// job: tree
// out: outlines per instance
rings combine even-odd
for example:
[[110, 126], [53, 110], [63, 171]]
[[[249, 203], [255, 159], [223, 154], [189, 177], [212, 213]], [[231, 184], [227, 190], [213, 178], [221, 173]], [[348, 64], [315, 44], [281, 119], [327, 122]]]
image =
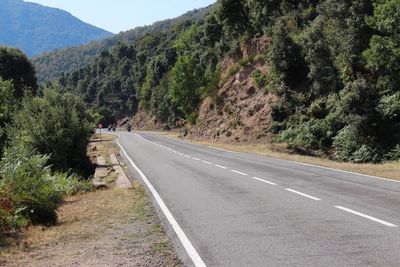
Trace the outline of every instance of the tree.
[[35, 94], [38, 88], [35, 70], [32, 64], [24, 54], [19, 50], [14, 48], [4, 47], [0, 47], [0, 77], [4, 80], [11, 80], [15, 86], [14, 95], [16, 98], [21, 99], [23, 95], [27, 92]]
[[396, 91], [400, 91], [400, 75], [400, 31], [399, 27], [400, 23], [400, 0], [380, 0], [375, 3], [374, 15], [367, 19], [369, 24], [375, 31], [375, 32], [370, 41], [370, 47], [363, 54], [367, 62], [367, 66], [374, 72], [379, 75], [378, 84], [382, 90]]
[[8, 130], [11, 139], [10, 146], [14, 148], [19, 148], [24, 151], [36, 150], [39, 154], [51, 156], [49, 162], [55, 170], [70, 171], [70, 170], [88, 176], [90, 169], [90, 164], [87, 158], [86, 153], [87, 145], [94, 129], [94, 125], [82, 102], [76, 97], [70, 94], [61, 95], [54, 90], [46, 89], [43, 97], [28, 98], [24, 100], [22, 108], [15, 116], [14, 123]]
[[308, 65], [309, 70], [308, 77], [311, 83], [311, 95], [318, 97], [332, 93], [337, 93], [342, 87], [340, 83], [339, 74], [335, 66], [329, 44], [324, 35], [325, 22], [322, 17], [318, 17], [310, 28], [306, 30], [305, 34], [302, 40], [302, 45], [305, 52], [305, 59]]
[[171, 76], [169, 86], [169, 95], [172, 101], [178, 108], [181, 111], [187, 116], [196, 110], [199, 103], [200, 97], [199, 89], [202, 84], [202, 74], [200, 68], [196, 64], [194, 60], [189, 56], [182, 56], [178, 58], [177, 62], [171, 71]]
[[9, 81], [2, 81], [0, 78], [0, 159], [3, 154], [3, 151], [7, 140], [7, 136], [6, 127], [12, 123], [12, 119], [14, 114], [17, 109], [17, 101], [14, 97], [14, 89], [13, 84]]
[[272, 69], [275, 73], [279, 74], [282, 80], [289, 86], [293, 88], [299, 88], [306, 79], [306, 66], [301, 52], [301, 48], [291, 37], [283, 20], [279, 20], [279, 21], [275, 27], [273, 37], [273, 43], [269, 49], [268, 54], [268, 60], [270, 64]]
[[371, 35], [371, 31], [366, 22], [366, 17], [372, 14], [373, 11], [372, 0], [326, 0], [320, 4], [319, 8], [321, 15], [327, 18], [326, 36], [330, 44], [333, 55], [336, 59], [335, 63], [340, 73], [344, 83], [357, 79], [357, 75], [364, 73], [364, 64], [362, 56], [362, 52], [367, 48]]
[[228, 36], [238, 37], [242, 34], [248, 29], [249, 23], [248, 9], [245, 0], [219, 0], [217, 5], [216, 14], [219, 22], [223, 25]]

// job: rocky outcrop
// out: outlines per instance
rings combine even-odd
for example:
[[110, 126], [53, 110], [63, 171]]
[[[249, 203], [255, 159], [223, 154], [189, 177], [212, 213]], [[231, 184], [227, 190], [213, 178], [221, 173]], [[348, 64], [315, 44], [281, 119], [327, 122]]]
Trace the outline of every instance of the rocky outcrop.
[[268, 47], [271, 42], [270, 38], [262, 37], [264, 38], [252, 39], [241, 46], [241, 50], [243, 57], [241, 59], [227, 58], [220, 64], [222, 69], [222, 77], [218, 89], [217, 96], [204, 99], [199, 110], [199, 114], [198, 125], [190, 129], [189, 135], [195, 138], [214, 140], [220, 142], [252, 142], [250, 143], [264, 142], [269, 140], [269, 130], [270, 122], [271, 104], [277, 101], [277, 97], [263, 88], [258, 88], [253, 79], [252, 75], [256, 70], [268, 76], [268, 70], [262, 55]]

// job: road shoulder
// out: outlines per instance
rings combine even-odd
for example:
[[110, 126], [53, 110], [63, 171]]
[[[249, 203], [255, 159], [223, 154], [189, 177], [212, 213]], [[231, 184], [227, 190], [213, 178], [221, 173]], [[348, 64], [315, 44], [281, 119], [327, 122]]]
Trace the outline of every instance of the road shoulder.
[[[163, 228], [160, 220], [145, 189], [136, 180], [131, 188], [117, 188], [117, 181], [114, 168], [110, 168], [105, 180], [110, 188], [68, 197], [58, 211], [59, 223], [53, 227], [34, 226], [20, 232], [10, 233], [6, 237], [7, 246], [0, 250], [1, 259], [0, 266], [149, 266], [180, 266], [181, 264], [171, 243]], [[106, 164], [115, 164], [115, 158], [108, 159], [106, 153], [120, 157], [112, 144], [113, 138], [107, 139], [102, 143], [96, 143], [96, 149], [91, 149], [91, 156], [104, 156]], [[120, 170], [127, 171], [126, 167], [122, 166]]]

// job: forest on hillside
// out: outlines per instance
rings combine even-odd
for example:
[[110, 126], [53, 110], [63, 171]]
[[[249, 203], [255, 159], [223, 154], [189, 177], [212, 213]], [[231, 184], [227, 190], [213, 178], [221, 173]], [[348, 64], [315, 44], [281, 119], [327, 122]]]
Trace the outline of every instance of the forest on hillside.
[[85, 67], [89, 64], [103, 51], [107, 51], [119, 43], [133, 43], [138, 39], [149, 33], [165, 31], [185, 20], [196, 21], [201, 19], [205, 14], [209, 12], [212, 6], [200, 9], [191, 11], [176, 18], [160, 21], [148, 26], [137, 27], [137, 28], [124, 32], [122, 32], [102, 40], [94, 41], [84, 45], [75, 47], [69, 47], [62, 49], [58, 49], [38, 55], [32, 58], [32, 63], [34, 64], [36, 71], [39, 84], [40, 83], [57, 79], [61, 74], [71, 72], [74, 70]]
[[[278, 96], [279, 102], [272, 105], [270, 132], [279, 141], [287, 143], [291, 148], [301, 151], [319, 151], [341, 161], [365, 162], [377, 162], [400, 159], [400, 27], [400, 0], [219, 0], [214, 8], [199, 21], [186, 20], [164, 31], [148, 33], [136, 40], [132, 44], [120, 43], [99, 54], [91, 64], [78, 70], [62, 75], [58, 82], [63, 91], [81, 95], [94, 111], [104, 116], [106, 122], [132, 115], [139, 110], [148, 112], [169, 127], [174, 127], [176, 120], [184, 119], [196, 125], [199, 106], [204, 96], [212, 96], [218, 104], [217, 86], [221, 82], [219, 61], [228, 56], [241, 57], [240, 45], [254, 37], [269, 36], [273, 42], [262, 56], [269, 69], [268, 75], [257, 72], [252, 75], [259, 89]], [[255, 59], [250, 55], [241, 61], [242, 66]]]

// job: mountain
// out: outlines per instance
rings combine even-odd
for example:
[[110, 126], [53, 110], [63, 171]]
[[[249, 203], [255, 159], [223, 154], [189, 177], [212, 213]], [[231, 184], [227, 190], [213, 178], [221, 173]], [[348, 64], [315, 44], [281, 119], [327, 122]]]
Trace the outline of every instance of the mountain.
[[119, 43], [133, 43], [134, 41], [148, 33], [165, 31], [174, 26], [187, 21], [199, 21], [214, 8], [215, 4], [207, 7], [191, 11], [178, 17], [157, 22], [151, 25], [139, 27], [125, 32], [122, 32], [111, 37], [96, 41], [91, 42], [87, 44], [75, 47], [70, 47], [59, 49], [44, 53], [33, 58], [33, 62], [36, 68], [38, 80], [41, 83], [45, 81], [51, 81], [57, 78], [63, 73], [67, 73], [85, 66], [91, 62], [94, 58], [104, 50], [108, 50]]
[[0, 29], [0, 44], [4, 45], [17, 47], [23, 50], [28, 56], [32, 56], [58, 48], [80, 45], [96, 40], [102, 39], [113, 35], [111, 33], [81, 21], [67, 12], [59, 9], [46, 7], [35, 3], [24, 2], [23, 0], [0, 0], [0, 25], [3, 25]]

